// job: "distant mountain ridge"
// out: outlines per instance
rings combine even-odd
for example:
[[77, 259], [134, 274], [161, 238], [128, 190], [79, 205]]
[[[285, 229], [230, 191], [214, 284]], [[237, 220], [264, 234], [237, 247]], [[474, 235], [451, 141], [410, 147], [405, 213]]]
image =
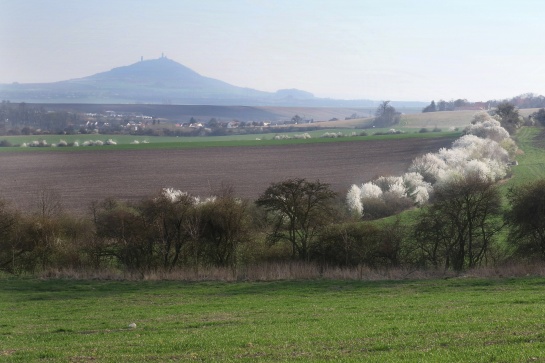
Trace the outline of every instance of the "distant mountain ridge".
[[[312, 93], [295, 89], [284, 89], [273, 93], [235, 86], [219, 80], [203, 76], [181, 64], [162, 56], [157, 59], [141, 61], [127, 66], [118, 67], [111, 70], [86, 77], [50, 83], [0, 85], [0, 99], [15, 102], [54, 103], [88, 103], [131, 104], [137, 103], [150, 104], [174, 104], [268, 106], [331, 107], [370, 107], [377, 103], [370, 100], [335, 100], [315, 97]], [[427, 103], [417, 102], [405, 102], [405, 106], [422, 107]]]

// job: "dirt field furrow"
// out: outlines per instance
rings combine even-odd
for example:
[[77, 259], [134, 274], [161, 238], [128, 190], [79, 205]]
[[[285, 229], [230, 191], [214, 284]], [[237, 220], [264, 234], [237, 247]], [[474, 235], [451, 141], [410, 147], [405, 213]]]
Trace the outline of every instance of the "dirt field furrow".
[[435, 152], [442, 147], [450, 147], [452, 139], [439, 138], [435, 139], [411, 139], [380, 141], [364, 141], [257, 147], [219, 147], [199, 149], [144, 150], [134, 151], [108, 150], [79, 150], [71, 152], [42, 152], [0, 153], [0, 196], [24, 211], [35, 208], [38, 190], [44, 188], [55, 189], [61, 196], [64, 209], [85, 214], [92, 201], [112, 197], [129, 200], [136, 200], [156, 192], [163, 187], [171, 187], [202, 196], [208, 195], [223, 183], [233, 185], [238, 196], [255, 199], [272, 182], [280, 181], [286, 178], [298, 177], [330, 183], [334, 190], [344, 194], [351, 184], [364, 182], [380, 175], [399, 175], [406, 171], [413, 158], [427, 152]]

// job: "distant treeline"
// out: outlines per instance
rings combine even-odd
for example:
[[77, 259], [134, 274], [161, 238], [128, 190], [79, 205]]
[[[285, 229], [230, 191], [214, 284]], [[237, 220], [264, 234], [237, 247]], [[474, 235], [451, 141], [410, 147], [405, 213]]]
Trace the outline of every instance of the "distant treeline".
[[423, 109], [422, 112], [435, 112], [461, 110], [487, 110], [498, 106], [503, 103], [507, 103], [511, 104], [517, 108], [523, 109], [530, 108], [545, 108], [545, 96], [527, 93], [509, 99], [499, 100], [491, 100], [484, 102], [471, 102], [466, 99], [459, 99], [447, 101], [441, 99], [438, 101], [432, 100], [430, 104]]
[[77, 125], [81, 122], [81, 118], [78, 114], [65, 111], [47, 111], [44, 107], [30, 106], [25, 103], [12, 104], [8, 101], [3, 101], [0, 105], [0, 134], [29, 134], [34, 130], [46, 130], [57, 133], [74, 133]]

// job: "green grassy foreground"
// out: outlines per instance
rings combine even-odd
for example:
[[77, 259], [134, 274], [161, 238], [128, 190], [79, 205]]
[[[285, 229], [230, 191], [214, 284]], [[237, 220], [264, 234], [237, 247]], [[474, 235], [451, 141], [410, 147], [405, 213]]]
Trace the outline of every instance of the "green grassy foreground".
[[[386, 362], [401, 361], [450, 362], [524, 362], [545, 360], [545, 278], [491, 279], [456, 278], [447, 280], [398, 281], [373, 282], [335, 281], [224, 283], [140, 282], [41, 280], [8, 279], [0, 282], [0, 362], [65, 362], [232, 361], [351, 361]], [[132, 322], [136, 323], [136, 329], [127, 327]]]

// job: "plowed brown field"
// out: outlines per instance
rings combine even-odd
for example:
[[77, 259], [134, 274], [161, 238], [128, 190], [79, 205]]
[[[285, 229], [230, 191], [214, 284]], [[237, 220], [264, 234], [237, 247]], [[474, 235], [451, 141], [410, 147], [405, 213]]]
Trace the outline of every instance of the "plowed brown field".
[[450, 147], [453, 138], [421, 139], [409, 139], [378, 141], [363, 141], [255, 147], [215, 147], [198, 149], [142, 150], [79, 150], [71, 152], [44, 151], [12, 153], [0, 153], [0, 197], [12, 202], [18, 208], [27, 211], [36, 207], [38, 191], [44, 188], [53, 189], [60, 194], [65, 209], [79, 214], [87, 211], [92, 201], [112, 197], [128, 200], [135, 200], [154, 193], [163, 187], [171, 187], [202, 196], [208, 195], [223, 182], [234, 186], [237, 195], [248, 198], [256, 198], [270, 183], [293, 177], [298, 177], [330, 183], [335, 191], [345, 193], [351, 184], [364, 182], [380, 175], [399, 175], [406, 171], [412, 159], [424, 153], [437, 151], [440, 147]]

